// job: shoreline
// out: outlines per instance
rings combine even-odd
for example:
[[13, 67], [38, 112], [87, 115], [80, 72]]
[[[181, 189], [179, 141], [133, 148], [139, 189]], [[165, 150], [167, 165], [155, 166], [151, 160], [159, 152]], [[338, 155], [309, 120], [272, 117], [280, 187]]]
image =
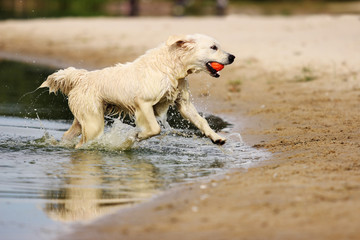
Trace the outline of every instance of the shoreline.
[[[226, 49], [234, 49], [239, 64], [223, 69], [220, 81], [200, 74], [191, 78], [190, 85], [195, 102], [200, 106], [210, 98], [211, 113], [235, 117], [246, 116], [245, 126], [237, 125], [237, 129], [251, 146], [266, 149], [273, 153], [274, 163], [249, 169], [245, 172], [230, 172], [226, 177], [208, 182], [185, 186], [171, 197], [145, 204], [140, 208], [112, 215], [88, 225], [78, 227], [69, 235], [60, 237], [60, 239], [112, 239], [122, 237], [126, 239], [301, 239], [358, 239], [360, 235], [358, 225], [360, 208], [359, 165], [360, 147], [360, 112], [358, 107], [360, 102], [360, 58], [354, 53], [360, 51], [360, 46], [356, 43], [360, 38], [360, 21], [348, 16], [336, 18], [326, 16], [277, 18], [256, 17], [223, 18], [224, 30], [220, 30], [218, 39]], [[74, 27], [69, 19], [48, 22], [44, 20], [0, 23], [0, 29], [8, 29], [7, 36], [0, 41], [0, 51], [24, 52], [28, 55], [31, 51], [51, 57], [58, 56], [63, 59], [72, 59], [72, 63], [92, 56], [91, 64], [108, 65], [123, 53], [123, 49], [115, 48], [115, 39], [124, 34], [122, 30], [112, 33], [100, 29], [100, 35], [106, 33], [107, 39], [100, 37], [88, 27], [89, 23], [105, 23], [97, 19], [78, 19]], [[163, 18], [152, 22], [139, 20], [127, 22], [132, 26], [134, 22], [143, 30], [153, 23], [155, 27], [155, 33], [159, 33], [163, 26], [168, 26], [168, 30], [151, 39], [151, 43], [177, 29], [180, 24]], [[180, 30], [198, 28], [210, 33], [209, 25], [216, 23], [218, 19], [207, 18], [197, 21], [183, 20]], [[124, 55], [123, 59], [131, 59], [136, 51], [140, 51], [147, 46], [134, 39], [138, 30], [125, 37], [142, 46]], [[28, 22], [36, 32], [28, 40], [26, 48], [19, 44], [29, 29]], [[62, 26], [57, 30], [65, 36], [44, 35], [48, 29]], [[126, 20], [106, 19], [109, 26], [127, 24]], [[44, 49], [34, 47], [40, 38], [45, 42], [53, 42]], [[112, 54], [104, 56], [104, 46], [111, 46]], [[224, 34], [230, 29], [237, 29], [242, 31]], [[72, 48], [76, 49], [80, 45], [80, 49], [75, 53], [70, 53]], [[74, 28], [69, 33], [65, 32], [69, 25]], [[77, 35], [78, 30], [83, 33], [82, 38]]]

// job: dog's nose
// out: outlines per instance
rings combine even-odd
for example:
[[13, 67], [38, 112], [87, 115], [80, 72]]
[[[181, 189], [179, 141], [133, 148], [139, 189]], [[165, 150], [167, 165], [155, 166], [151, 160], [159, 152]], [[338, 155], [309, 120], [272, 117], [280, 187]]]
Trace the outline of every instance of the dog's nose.
[[228, 56], [229, 64], [230, 64], [234, 62], [235, 56], [231, 54]]

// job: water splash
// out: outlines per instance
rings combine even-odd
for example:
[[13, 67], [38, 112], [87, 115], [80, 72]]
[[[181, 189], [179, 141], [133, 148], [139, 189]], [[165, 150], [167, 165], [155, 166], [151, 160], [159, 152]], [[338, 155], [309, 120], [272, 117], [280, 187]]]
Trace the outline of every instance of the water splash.
[[59, 143], [55, 138], [55, 137], [51, 135], [45, 130], [44, 135], [40, 138], [29, 142], [31, 143], [38, 146], [58, 146], [59, 144]]
[[129, 125], [122, 123], [119, 119], [115, 119], [111, 127], [105, 129], [104, 134], [95, 139], [84, 144], [80, 149], [93, 149], [109, 151], [123, 151], [132, 149], [136, 144], [136, 137], [137, 129]]
[[[105, 128], [104, 134], [95, 139], [84, 144], [80, 149], [85, 150], [112, 152], [135, 151], [141, 154], [145, 153], [156, 162], [162, 162], [164, 158], [170, 157], [170, 159], [177, 158], [177, 162], [191, 162], [211, 168], [226, 168], [239, 167], [246, 162], [262, 159], [261, 153], [255, 151], [244, 143], [240, 133], [231, 133], [227, 135], [227, 141], [225, 145], [221, 146], [213, 144], [208, 138], [199, 136], [194, 131], [181, 129], [174, 129], [167, 125], [163, 125], [162, 134], [140, 142], [136, 141], [135, 137], [138, 130], [137, 128], [124, 123], [118, 119], [114, 119], [112, 125]], [[79, 142], [79, 137], [70, 141], [66, 141], [62, 140], [58, 141], [46, 131], [45, 127], [41, 123], [44, 134], [41, 138], [35, 141], [37, 145], [50, 146], [56, 146], [68, 148], [73, 148]]]
[[[186, 129], [175, 129], [167, 125], [162, 124], [163, 127], [161, 135], [139, 142], [135, 138], [138, 128], [123, 123], [120, 119], [113, 119], [112, 125], [105, 128], [104, 134], [95, 139], [84, 144], [80, 149], [87, 150], [111, 152], [136, 151], [137, 154], [146, 154], [148, 158], [152, 158], [152, 162], [164, 162], [164, 158], [174, 159], [182, 164], [192, 164], [201, 165], [205, 168], [226, 168], [241, 167], [245, 163], [257, 161], [264, 158], [264, 153], [255, 150], [245, 144], [240, 133], [235, 132], [231, 133], [226, 136], [227, 140], [226, 144], [222, 146], [214, 145], [208, 138], [199, 136], [195, 131]], [[35, 140], [33, 143], [39, 146], [58, 147], [73, 149], [80, 139], [76, 138], [70, 141], [58, 140], [48, 132], [39, 117], [37, 118], [44, 133], [40, 139]]]
[[235, 132], [233, 133], [232, 133], [228, 135], [228, 139], [230, 139], [234, 137], [238, 139], [239, 142], [244, 144], [244, 142], [240, 133]]

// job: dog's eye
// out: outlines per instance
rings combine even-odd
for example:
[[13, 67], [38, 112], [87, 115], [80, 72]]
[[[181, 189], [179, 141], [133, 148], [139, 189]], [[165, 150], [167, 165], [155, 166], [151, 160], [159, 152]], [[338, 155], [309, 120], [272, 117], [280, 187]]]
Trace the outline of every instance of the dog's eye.
[[216, 51], [217, 49], [218, 51], [218, 47], [215, 45], [211, 46], [210, 48]]

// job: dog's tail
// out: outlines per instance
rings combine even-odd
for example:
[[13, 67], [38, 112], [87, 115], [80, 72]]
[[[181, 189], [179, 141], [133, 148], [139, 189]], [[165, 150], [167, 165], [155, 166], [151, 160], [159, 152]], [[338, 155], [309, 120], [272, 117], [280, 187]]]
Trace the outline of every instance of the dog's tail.
[[48, 87], [50, 93], [55, 93], [55, 94], [60, 90], [63, 94], [68, 95], [71, 90], [78, 84], [78, 82], [82, 80], [84, 75], [87, 73], [87, 70], [81, 69], [76, 69], [72, 67], [68, 67], [70, 68], [60, 70], [48, 76], [47, 80], [43, 82], [39, 88], [41, 88]]

